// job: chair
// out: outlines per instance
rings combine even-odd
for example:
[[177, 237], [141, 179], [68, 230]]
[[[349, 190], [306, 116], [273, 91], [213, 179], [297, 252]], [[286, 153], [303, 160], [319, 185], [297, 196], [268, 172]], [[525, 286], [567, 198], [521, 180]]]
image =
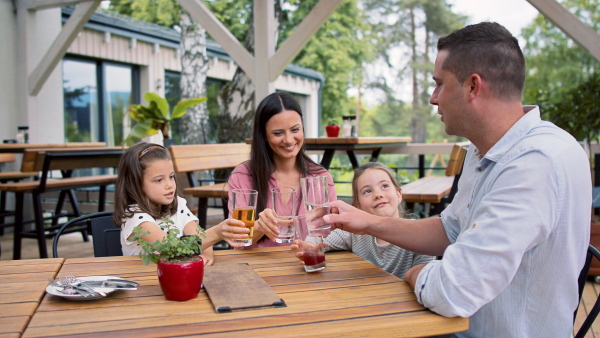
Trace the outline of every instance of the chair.
[[[583, 292], [587, 279], [588, 273], [591, 263], [594, 258], [600, 261], [600, 252], [593, 246], [589, 244], [584, 266], [581, 271], [578, 279], [579, 293], [579, 300], [581, 301], [582, 296]], [[599, 297], [592, 308], [589, 312], [585, 320], [579, 329], [574, 338], [583, 338], [586, 334], [600, 312], [600, 297]], [[574, 320], [575, 320], [577, 313], [578, 308], [576, 308], [574, 314]]]
[[66, 232], [67, 228], [74, 227], [86, 227], [92, 236], [92, 240], [94, 251], [94, 257], [123, 256], [120, 239], [121, 228], [117, 227], [113, 222], [113, 211], [104, 211], [81, 216], [73, 219], [64, 224], [57, 232], [54, 238], [53, 247], [53, 257], [58, 259], [58, 242], [62, 234]]

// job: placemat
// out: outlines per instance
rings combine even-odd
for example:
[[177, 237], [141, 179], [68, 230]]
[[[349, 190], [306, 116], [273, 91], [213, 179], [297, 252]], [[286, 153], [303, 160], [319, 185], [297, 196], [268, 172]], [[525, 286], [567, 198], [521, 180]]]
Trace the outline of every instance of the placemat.
[[220, 313], [269, 307], [286, 307], [285, 303], [257, 273], [252, 269], [250, 265], [245, 264], [228, 264], [216, 265], [205, 267], [205, 273], [203, 281], [204, 286], [216, 311]]

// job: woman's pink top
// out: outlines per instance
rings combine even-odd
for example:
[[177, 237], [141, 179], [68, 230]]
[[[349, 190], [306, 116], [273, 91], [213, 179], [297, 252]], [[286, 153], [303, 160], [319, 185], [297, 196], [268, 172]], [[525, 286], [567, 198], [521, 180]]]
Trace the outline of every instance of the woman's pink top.
[[[250, 162], [246, 161], [235, 168], [230, 176], [228, 181], [229, 187], [229, 200], [228, 202], [229, 214], [230, 219], [232, 215], [233, 192], [232, 194], [232, 189], [255, 189], [252, 182], [252, 177], [250, 171]], [[327, 176], [329, 187], [329, 201], [333, 201], [337, 200], [337, 196], [332, 178], [329, 172], [323, 169], [323, 171], [316, 174], [309, 175], [306, 177], [321, 176]], [[264, 236], [260, 241], [244, 248], [257, 248], [262, 247], [285, 246], [292, 245], [289, 243], [277, 243]], [[305, 215], [304, 203], [301, 191], [298, 191], [298, 216], [302, 216]], [[269, 191], [277, 186], [275, 178], [271, 174], [268, 185]], [[273, 208], [272, 199], [268, 197], [266, 208]], [[298, 222], [305, 227], [306, 227], [305, 222]]]

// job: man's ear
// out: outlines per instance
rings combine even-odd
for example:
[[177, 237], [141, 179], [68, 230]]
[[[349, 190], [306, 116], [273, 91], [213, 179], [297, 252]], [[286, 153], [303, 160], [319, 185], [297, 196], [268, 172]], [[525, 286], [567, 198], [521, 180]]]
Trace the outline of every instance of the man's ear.
[[478, 97], [481, 93], [482, 88], [483, 84], [481, 76], [478, 74], [474, 73], [469, 76], [465, 82], [464, 86], [467, 87], [468, 91], [468, 100], [471, 101]]

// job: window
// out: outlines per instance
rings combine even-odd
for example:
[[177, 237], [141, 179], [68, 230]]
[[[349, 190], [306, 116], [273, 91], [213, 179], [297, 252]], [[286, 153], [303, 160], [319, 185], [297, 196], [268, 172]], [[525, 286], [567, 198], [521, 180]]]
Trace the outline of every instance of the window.
[[106, 142], [109, 147], [121, 144], [131, 128], [131, 120], [127, 112], [128, 107], [134, 102], [139, 102], [138, 85], [138, 70], [135, 66], [95, 60], [65, 58], [62, 63], [63, 71], [65, 138], [66, 142]]

